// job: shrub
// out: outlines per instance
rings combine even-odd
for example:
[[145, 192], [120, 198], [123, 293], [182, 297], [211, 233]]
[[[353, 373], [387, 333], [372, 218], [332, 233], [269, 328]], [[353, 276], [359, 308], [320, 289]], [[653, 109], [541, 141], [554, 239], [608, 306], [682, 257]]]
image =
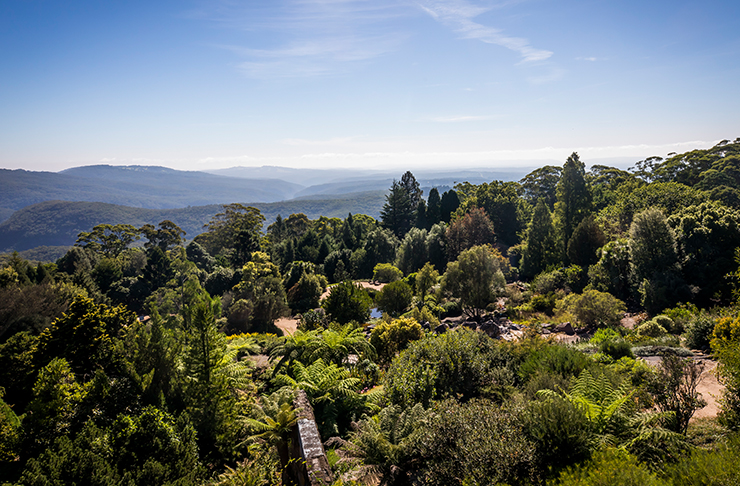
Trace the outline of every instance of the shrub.
[[322, 302], [322, 306], [334, 321], [344, 324], [353, 321], [364, 323], [369, 319], [372, 301], [368, 295], [361, 286], [349, 281], [335, 285], [332, 289], [328, 297]]
[[586, 291], [582, 294], [570, 294], [563, 300], [559, 308], [575, 315], [580, 323], [586, 326], [593, 327], [605, 326], [614, 327], [618, 325], [626, 309], [625, 303], [610, 294], [591, 289]]
[[663, 314], [655, 316], [652, 320], [665, 329], [668, 333], [675, 334], [680, 334], [683, 330], [682, 326], [678, 326], [671, 318]]
[[414, 318], [400, 318], [387, 322], [380, 322], [373, 330], [370, 337], [370, 342], [377, 352], [380, 362], [388, 363], [395, 357], [397, 353], [405, 349], [410, 342], [418, 340], [422, 338], [424, 334], [420, 324]]
[[567, 400], [559, 396], [551, 399], [530, 401], [527, 405], [523, 416], [527, 435], [536, 445], [536, 449], [541, 462], [541, 466], [562, 468], [587, 458], [590, 454], [590, 424], [582, 410]]
[[601, 328], [596, 331], [590, 341], [593, 344], [600, 344], [606, 341], [611, 341], [621, 339], [622, 337], [616, 330], [608, 328]]
[[394, 317], [399, 315], [410, 305], [413, 295], [412, 287], [403, 281], [395, 281], [384, 286], [376, 297], [376, 303], [378, 308], [382, 311]]
[[556, 481], [547, 482], [549, 486], [668, 486], [665, 482], [660, 479], [645, 466], [638, 461], [636, 457], [620, 449], [609, 448], [597, 452], [591, 460], [562, 472]]
[[635, 358], [632, 352], [630, 343], [621, 338], [618, 339], [602, 341], [600, 348], [601, 352], [609, 356], [615, 361], [625, 357], [630, 358]]
[[664, 336], [667, 334], [667, 330], [657, 322], [654, 320], [650, 320], [638, 326], [635, 330], [635, 334], [641, 337], [647, 337], [656, 338]]
[[433, 398], [459, 397], [464, 400], [481, 395], [481, 387], [492, 385], [494, 369], [507, 366], [511, 360], [510, 356], [498, 346], [496, 342], [483, 333], [464, 328], [460, 328], [437, 336], [431, 335], [414, 342], [393, 361], [385, 376], [385, 394], [392, 403], [406, 407], [421, 403], [427, 408]]
[[529, 354], [529, 355], [519, 368], [519, 376], [526, 382], [528, 381], [540, 371], [556, 374], [566, 378], [580, 374], [581, 371], [587, 367], [589, 361], [584, 354], [576, 350], [566, 346], [554, 344], [549, 344], [545, 346]]
[[726, 444], [722, 444], [714, 450], [695, 449], [691, 455], [683, 458], [678, 463], [666, 469], [666, 475], [674, 486], [701, 486], [705, 485], [718, 486], [736, 486], [740, 475], [740, 462], [738, 458], [740, 454], [740, 439], [734, 435]]
[[458, 301], [449, 301], [444, 303], [443, 302], [442, 306], [444, 313], [444, 317], [456, 317], [462, 315], [462, 309]]
[[710, 348], [710, 339], [715, 326], [715, 319], [706, 312], [701, 312], [700, 314], [694, 315], [687, 325], [685, 334], [686, 342], [686, 346], [692, 349], [706, 350]]
[[522, 410], [496, 406], [493, 402], [475, 400], [462, 404], [453, 400], [441, 402], [432, 409], [432, 418], [413, 438], [413, 446], [421, 464], [415, 475], [417, 479], [412, 484], [435, 486], [470, 484], [522, 484], [536, 477], [536, 456], [534, 443], [528, 439], [519, 416]]
[[393, 265], [389, 263], [379, 263], [374, 267], [373, 274], [373, 280], [383, 283], [388, 283], [396, 281], [403, 277], [402, 271]]
[[667, 354], [662, 357], [661, 365], [650, 377], [647, 381], [647, 388], [653, 397], [655, 404], [661, 412], [673, 412], [673, 416], [668, 419], [667, 427], [678, 433], [685, 434], [690, 420], [696, 410], [705, 406], [706, 402], [701, 398], [700, 394], [696, 391], [700, 377], [704, 368], [703, 364], [689, 358], [681, 358], [671, 354]]

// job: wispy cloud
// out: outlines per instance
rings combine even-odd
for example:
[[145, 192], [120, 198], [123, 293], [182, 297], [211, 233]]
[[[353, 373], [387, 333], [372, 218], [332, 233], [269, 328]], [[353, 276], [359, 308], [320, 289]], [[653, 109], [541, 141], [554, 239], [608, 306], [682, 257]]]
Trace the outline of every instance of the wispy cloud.
[[[350, 65], [373, 59], [393, 51], [407, 38], [407, 34], [393, 29], [392, 20], [408, 14], [408, 10], [398, 3], [391, 0], [274, 0], [268, 9], [259, 9], [249, 2], [223, 3], [209, 16], [214, 20], [253, 37], [250, 47], [224, 45], [218, 46], [230, 50], [245, 58], [236, 65], [246, 76], [258, 78], [280, 78], [320, 76], [345, 71]], [[271, 44], [264, 39], [277, 40]]]
[[525, 38], [509, 36], [500, 29], [484, 25], [473, 20], [474, 18], [492, 9], [478, 6], [464, 0], [419, 0], [418, 5], [426, 12], [436, 20], [450, 27], [464, 38], [479, 40], [483, 42], [498, 45], [521, 54], [522, 62], [542, 61], [548, 59], [553, 55], [552, 51], [538, 49], [530, 45], [529, 41]]

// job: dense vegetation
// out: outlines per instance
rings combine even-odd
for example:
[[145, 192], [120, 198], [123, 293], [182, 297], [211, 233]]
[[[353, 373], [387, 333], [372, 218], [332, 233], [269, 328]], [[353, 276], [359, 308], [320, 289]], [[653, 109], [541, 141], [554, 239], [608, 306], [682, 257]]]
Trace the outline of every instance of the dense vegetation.
[[[303, 390], [310, 401], [337, 484], [490, 485], [667, 485], [732, 484], [740, 474], [740, 319], [737, 312], [740, 248], [740, 139], [706, 150], [642, 161], [630, 172], [596, 165], [588, 171], [575, 153], [562, 166], [537, 169], [518, 182], [462, 183], [442, 193], [434, 187], [426, 197], [410, 171], [392, 183], [378, 219], [362, 213], [342, 218], [295, 213], [268, 220], [260, 209], [235, 203], [219, 207], [192, 241], [175, 221], [97, 224], [79, 230], [75, 244], [57, 263], [33, 263], [16, 254], [1, 260], [0, 299], [0, 477], [10, 484], [281, 484], [286, 469], [292, 428], [296, 424], [295, 390]], [[691, 420], [704, 403], [696, 390], [704, 365], [690, 349], [703, 349], [719, 361], [718, 376], [725, 387], [718, 419]], [[298, 330], [284, 337], [274, 321], [298, 313]], [[571, 335], [567, 345], [552, 336], [556, 327]], [[374, 306], [384, 311], [381, 319], [369, 319]], [[654, 367], [639, 357], [658, 356]], [[383, 282], [368, 289], [359, 280]], [[627, 310], [633, 327], [621, 325]]]

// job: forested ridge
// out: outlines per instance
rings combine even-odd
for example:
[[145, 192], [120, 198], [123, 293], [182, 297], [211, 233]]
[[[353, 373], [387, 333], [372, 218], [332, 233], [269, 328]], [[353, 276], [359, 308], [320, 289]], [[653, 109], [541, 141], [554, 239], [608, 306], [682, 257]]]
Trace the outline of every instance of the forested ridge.
[[[335, 485], [734, 485], [740, 475], [740, 280], [740, 138], [708, 149], [643, 160], [629, 170], [585, 165], [575, 152], [560, 166], [542, 166], [518, 181], [465, 182], [425, 193], [411, 171], [393, 181], [376, 214], [311, 215], [234, 203], [206, 208], [186, 222], [155, 212], [145, 217], [111, 205], [109, 219], [80, 226], [81, 216], [70, 216], [74, 246], [53, 264], [26, 260], [16, 253], [0, 258], [0, 478], [9, 485], [146, 484], [272, 485], [292, 483], [296, 392], [302, 389], [312, 409]], [[722, 388], [718, 416], [694, 417], [707, 401], [696, 388], [714, 363]], [[44, 218], [36, 218], [31, 229], [15, 221], [16, 231], [45, 232]], [[288, 316], [298, 319], [296, 332], [282, 334]], [[383, 317], [370, 319], [374, 307]]]

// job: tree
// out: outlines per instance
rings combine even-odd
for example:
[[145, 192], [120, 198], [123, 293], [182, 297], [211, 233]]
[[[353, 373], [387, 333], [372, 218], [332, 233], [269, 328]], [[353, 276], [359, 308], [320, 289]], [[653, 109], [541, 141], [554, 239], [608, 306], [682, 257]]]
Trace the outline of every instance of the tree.
[[416, 206], [413, 206], [411, 198], [405, 185], [394, 180], [389, 192], [386, 196], [386, 201], [380, 212], [381, 219], [384, 227], [388, 228], [399, 238], [403, 237], [411, 227], [414, 220]]
[[606, 292], [601, 292], [592, 289], [586, 291], [582, 294], [570, 293], [563, 301], [561, 305], [563, 309], [566, 309], [577, 317], [579, 322], [585, 326], [594, 327], [605, 326], [614, 327], [618, 326], [626, 310], [625, 303]]
[[438, 223], [442, 220], [441, 203], [441, 199], [437, 188], [435, 187], [430, 190], [429, 195], [427, 201], [427, 211], [426, 216], [428, 228], [427, 229], [431, 228], [431, 226]]
[[661, 358], [661, 366], [648, 378], [647, 387], [658, 409], [662, 412], [672, 412], [673, 416], [668, 421], [670, 429], [681, 434], [685, 434], [690, 420], [695, 411], [705, 406], [706, 402], [701, 398], [701, 394], [696, 391], [705, 364], [689, 358], [682, 358], [666, 352]]
[[133, 226], [129, 224], [102, 224], [94, 226], [91, 232], [81, 232], [78, 236], [75, 246], [79, 246], [88, 249], [106, 256], [115, 258], [124, 250], [128, 248], [130, 244], [139, 239], [139, 231]]
[[[209, 223], [204, 225], [205, 232], [197, 236], [195, 240], [204, 247], [209, 254], [218, 255], [223, 249], [234, 249], [240, 259], [246, 258], [249, 253], [256, 250], [255, 245], [261, 235], [261, 228], [265, 218], [257, 208], [236, 203], [221, 206], [223, 211], [216, 214]], [[239, 261], [236, 265], [241, 265], [245, 261]]]
[[523, 259], [521, 263], [522, 274], [529, 277], [533, 277], [559, 262], [559, 255], [555, 233], [550, 212], [544, 199], [540, 198], [536, 206], [526, 234], [525, 240], [526, 244], [523, 253]]
[[449, 223], [451, 219], [451, 215], [455, 212], [460, 205], [460, 201], [457, 194], [455, 190], [450, 189], [442, 194], [440, 205], [441, 215], [441, 222]]
[[631, 268], [633, 279], [639, 286], [642, 303], [652, 315], [680, 301], [690, 299], [690, 294], [680, 274], [676, 244], [674, 232], [667, 223], [666, 219], [662, 212], [656, 209], [649, 209], [637, 214], [630, 228], [630, 248]]
[[99, 367], [105, 368], [113, 365], [115, 360], [113, 340], [123, 328], [135, 321], [136, 316], [123, 306], [111, 307], [104, 304], [95, 304], [93, 300], [82, 296], [77, 296], [70, 305], [68, 311], [61, 317], [57, 319], [39, 336], [38, 349], [34, 358], [42, 367], [55, 358], [65, 358], [74, 371], [79, 374], [90, 374]]
[[416, 209], [422, 200], [423, 191], [419, 188], [421, 187], [411, 172], [407, 170], [403, 175], [401, 179], [401, 185], [406, 189], [412, 209]]
[[470, 247], [495, 243], [496, 237], [494, 230], [494, 225], [488, 217], [485, 210], [481, 208], [471, 208], [464, 216], [453, 221], [447, 229], [447, 247], [450, 260], [455, 259], [460, 252]]
[[494, 301], [497, 295], [502, 292], [505, 285], [505, 281], [498, 261], [494, 256], [490, 247], [486, 246], [476, 246], [460, 253], [457, 260], [448, 264], [447, 269], [443, 277], [443, 288], [456, 297], [460, 297], [460, 302], [466, 314], [473, 318], [480, 318], [488, 304]]
[[422, 327], [415, 319], [406, 317], [387, 321], [380, 322], [372, 331], [370, 338], [370, 342], [376, 351], [381, 362], [389, 365], [398, 353], [403, 350], [413, 341], [421, 339], [424, 334]]
[[376, 302], [379, 309], [385, 313], [395, 317], [403, 313], [410, 304], [413, 296], [413, 290], [406, 282], [399, 280], [386, 284], [376, 297]]
[[467, 195], [461, 206], [467, 213], [474, 208], [483, 208], [487, 216], [492, 222], [497, 234], [498, 241], [505, 246], [513, 246], [519, 242], [519, 234], [523, 228], [523, 222], [520, 209], [521, 201], [519, 196], [520, 188], [516, 182], [493, 181], [489, 183], [484, 183], [476, 186], [468, 183], [458, 184], [454, 187]]
[[713, 202], [706, 202], [701, 204], [687, 207], [670, 217], [667, 222], [675, 231], [677, 247], [682, 266], [683, 275], [687, 282], [699, 289], [697, 297], [702, 304], [709, 304], [718, 298], [728, 301], [731, 296], [730, 280], [724, 278], [728, 268], [734, 267], [735, 250], [740, 246], [740, 211], [731, 209]]
[[585, 269], [599, 260], [598, 250], [606, 243], [606, 237], [593, 216], [589, 215], [582, 220], [575, 229], [567, 245], [567, 253], [569, 261], [573, 264], [578, 265]]
[[376, 228], [369, 233], [363, 247], [366, 252], [365, 258], [370, 264], [385, 263], [393, 262], [395, 257], [396, 248], [399, 244], [398, 240], [392, 232], [387, 229], [381, 228]]
[[604, 292], [608, 292], [618, 298], [625, 300], [630, 296], [631, 283], [630, 282], [630, 252], [629, 241], [623, 238], [611, 241], [605, 245], [600, 250], [600, 257], [597, 263], [589, 268], [588, 272], [591, 286], [595, 289]]
[[417, 273], [415, 285], [416, 285], [416, 293], [421, 299], [423, 301], [427, 293], [433, 286], [437, 284], [439, 277], [439, 273], [431, 263], [427, 262]]
[[255, 326], [259, 329], [264, 329], [273, 324], [274, 320], [286, 313], [288, 309], [286, 294], [279, 268], [272, 262], [267, 254], [262, 252], [253, 252], [250, 260], [242, 269], [242, 280], [234, 287], [235, 293], [235, 299], [244, 299], [252, 304], [252, 314], [248, 321], [250, 326]]
[[412, 228], [404, 237], [397, 251], [396, 261], [396, 265], [403, 273], [407, 275], [416, 271], [423, 266], [428, 259], [427, 240], [428, 232], [424, 229], [416, 228]]
[[331, 288], [329, 296], [323, 301], [322, 306], [334, 321], [344, 324], [354, 321], [361, 323], [367, 322], [370, 316], [370, 308], [372, 304], [372, 300], [362, 286], [349, 281], [345, 281]]
[[562, 168], [554, 166], [544, 166], [533, 171], [528, 174], [522, 179], [519, 182], [524, 192], [523, 197], [533, 203], [541, 198], [543, 198], [549, 209], [553, 208], [556, 201], [556, 189], [561, 176]]
[[169, 220], [165, 220], [159, 223], [159, 230], [150, 224], [145, 224], [139, 231], [149, 240], [144, 244], [145, 248], [150, 249], [154, 247], [158, 247], [165, 252], [175, 247], [182, 245], [186, 232], [182, 230], [179, 226]]
[[404, 273], [396, 267], [389, 263], [379, 263], [374, 267], [373, 276], [373, 280], [379, 282], [384, 283], [388, 283], [393, 282], [402, 278]]
[[588, 215], [591, 209], [591, 198], [585, 177], [585, 166], [580, 160], [577, 154], [573, 153], [568, 158], [563, 168], [561, 177], [557, 186], [557, 200], [555, 207], [556, 219], [563, 251], [567, 250], [566, 246], [578, 224]]

